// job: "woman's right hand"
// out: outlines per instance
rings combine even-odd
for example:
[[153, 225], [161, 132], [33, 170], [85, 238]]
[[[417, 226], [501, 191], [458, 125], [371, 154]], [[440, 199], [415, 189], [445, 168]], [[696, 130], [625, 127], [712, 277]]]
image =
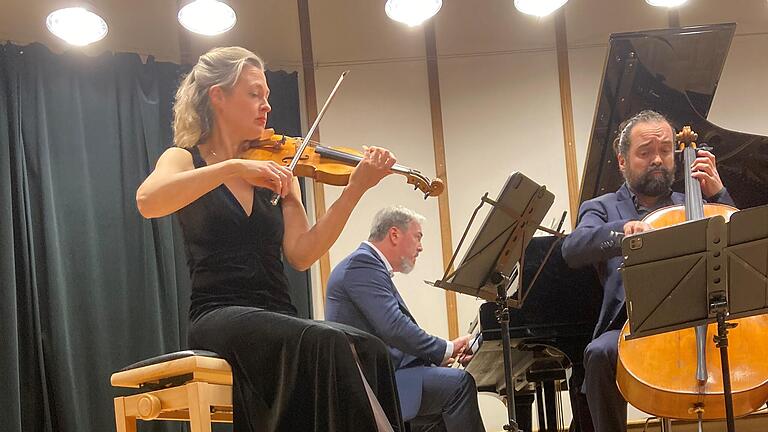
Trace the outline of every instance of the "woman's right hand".
[[252, 185], [269, 189], [282, 197], [284, 197], [291, 192], [293, 175], [289, 169], [272, 161], [264, 161], [246, 160], [238, 160], [241, 167], [240, 177]]

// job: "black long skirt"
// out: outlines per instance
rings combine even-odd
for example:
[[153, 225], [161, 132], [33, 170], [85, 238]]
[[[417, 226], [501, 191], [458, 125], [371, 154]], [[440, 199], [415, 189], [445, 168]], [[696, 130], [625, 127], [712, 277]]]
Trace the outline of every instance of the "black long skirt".
[[354, 345], [364, 375], [396, 432], [404, 431], [394, 377], [394, 372], [386, 346], [378, 338], [356, 329], [341, 324], [303, 319], [251, 307], [227, 306], [206, 313], [191, 321], [189, 332], [190, 348], [214, 351], [229, 362], [233, 371], [233, 431], [276, 432], [288, 431], [317, 432], [376, 431], [376, 424], [371, 406], [350, 345]]

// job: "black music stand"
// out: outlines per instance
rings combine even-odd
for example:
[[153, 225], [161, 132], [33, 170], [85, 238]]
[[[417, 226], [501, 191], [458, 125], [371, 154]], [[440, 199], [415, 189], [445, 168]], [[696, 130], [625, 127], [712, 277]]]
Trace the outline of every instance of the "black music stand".
[[717, 322], [718, 334], [713, 339], [720, 351], [722, 367], [726, 418], [728, 432], [735, 431], [728, 354], [728, 328], [734, 327], [725, 320], [768, 313], [768, 205], [735, 212], [728, 223], [720, 216], [688, 222], [667, 228], [626, 237], [622, 242], [624, 264], [621, 270], [627, 299], [627, 310], [630, 326], [630, 339]]
[[[529, 289], [534, 283], [554, 247], [555, 242], [550, 248], [536, 274], [526, 288], [520, 283], [515, 297], [508, 297], [508, 291], [516, 279], [523, 281], [521, 274], [524, 262], [524, 251], [536, 231], [541, 230], [562, 237], [563, 233], [539, 226], [542, 220], [554, 201], [554, 195], [519, 172], [510, 175], [496, 200], [490, 200], [486, 192], [472, 215], [442, 278], [434, 282], [426, 282], [434, 286], [480, 298], [497, 303], [497, 315], [501, 328], [508, 416], [509, 423], [503, 427], [508, 431], [518, 431], [515, 409], [509, 334], [509, 308], [522, 306]], [[485, 203], [493, 206], [456, 271], [451, 271], [459, 251], [476, 216]]]

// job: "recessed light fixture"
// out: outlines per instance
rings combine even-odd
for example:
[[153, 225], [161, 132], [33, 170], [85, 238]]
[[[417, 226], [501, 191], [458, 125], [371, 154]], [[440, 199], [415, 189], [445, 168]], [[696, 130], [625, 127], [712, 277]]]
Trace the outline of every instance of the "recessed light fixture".
[[646, 0], [647, 3], [653, 6], [666, 7], [670, 8], [679, 6], [687, 2], [689, 0]]
[[387, 16], [396, 21], [412, 26], [419, 25], [436, 14], [442, 8], [442, 0], [387, 0], [385, 7], [385, 12]]
[[564, 5], [569, 0], [514, 0], [514, 4], [517, 9], [523, 13], [540, 17], [547, 16]]
[[104, 38], [108, 31], [108, 27], [104, 19], [97, 14], [83, 7], [70, 7], [56, 10], [50, 13], [46, 19], [46, 25], [49, 31], [70, 44], [78, 46], [84, 46], [100, 40]]
[[233, 9], [224, 2], [216, 0], [195, 0], [188, 3], [179, 10], [178, 15], [178, 20], [183, 27], [192, 32], [209, 36], [217, 35], [225, 32], [233, 28], [236, 22], [236, 15]]

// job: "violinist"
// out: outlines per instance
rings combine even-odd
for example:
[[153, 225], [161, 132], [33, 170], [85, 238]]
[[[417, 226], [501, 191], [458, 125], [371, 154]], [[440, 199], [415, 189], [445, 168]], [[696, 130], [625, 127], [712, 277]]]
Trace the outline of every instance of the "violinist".
[[[301, 200], [298, 183], [291, 171], [274, 162], [238, 159], [248, 143], [261, 138], [270, 110], [269, 91], [262, 61], [248, 50], [238, 47], [215, 48], [202, 56], [177, 89], [174, 107], [174, 146], [162, 153], [152, 174], [139, 186], [136, 196], [139, 212], [148, 219], [176, 214], [182, 228], [192, 282], [188, 343], [191, 348], [214, 351], [230, 363], [233, 374], [234, 431], [399, 431], [403, 428], [389, 355], [383, 343], [370, 335], [346, 326], [298, 318], [290, 298], [281, 255], [298, 270], [308, 269], [335, 241], [362, 195], [389, 174], [396, 157], [382, 148], [368, 148], [338, 199], [314, 226], [309, 225]], [[270, 203], [273, 192], [282, 198], [276, 207]]]
[[[583, 203], [580, 208], [577, 227], [564, 241], [562, 249], [564, 258], [571, 267], [595, 266], [604, 289], [601, 311], [591, 342], [586, 348], [584, 355], [585, 378], [582, 391], [586, 396], [596, 432], [610, 432], [625, 431], [627, 426], [627, 404], [616, 385], [616, 370], [619, 334], [627, 318], [624, 302], [625, 294], [619, 268], [622, 262], [620, 237], [650, 230], [650, 226], [641, 219], [650, 212], [665, 206], [682, 204], [685, 198], [683, 194], [671, 191], [675, 169], [675, 136], [672, 126], [661, 114], [648, 110], [637, 114], [622, 124], [619, 136], [614, 146], [619, 167], [626, 182], [615, 192], [606, 194]], [[689, 174], [699, 182], [703, 197], [710, 202], [734, 205], [717, 172], [715, 155], [700, 149]]]

